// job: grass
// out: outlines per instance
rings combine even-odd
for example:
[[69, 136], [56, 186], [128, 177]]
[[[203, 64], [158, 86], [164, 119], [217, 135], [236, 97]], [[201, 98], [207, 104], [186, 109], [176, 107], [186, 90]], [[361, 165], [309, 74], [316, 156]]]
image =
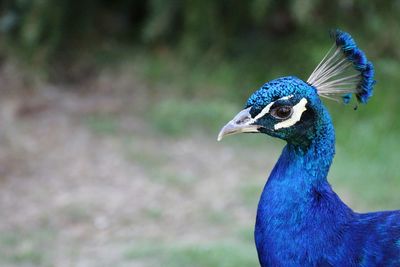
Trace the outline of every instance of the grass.
[[253, 227], [242, 227], [237, 230], [237, 235], [242, 242], [244, 243], [248, 243], [253, 245], [254, 243], [254, 231]]
[[154, 220], [160, 220], [162, 218], [163, 214], [163, 213], [162, 209], [156, 208], [149, 208], [144, 210], [144, 216], [147, 218]]
[[203, 216], [201, 217], [205, 217], [210, 224], [217, 225], [224, 225], [226, 229], [227, 228], [231, 225], [232, 219], [233, 221], [231, 214], [230, 214], [224, 210], [214, 210], [207, 208], [202, 212]]
[[[170, 168], [170, 165], [174, 165], [173, 160], [175, 159], [169, 157], [168, 152], [158, 148], [159, 147], [148, 147], [140, 142], [135, 137], [129, 136], [124, 136], [125, 140], [123, 149], [125, 156], [128, 160], [140, 165], [145, 172], [147, 173], [151, 180], [162, 184], [174, 189], [183, 190], [189, 188], [193, 182], [199, 179], [197, 176], [185, 173], [180, 170]], [[157, 136], [153, 136], [152, 138], [157, 138]]]
[[180, 267], [182, 266], [199, 267], [231, 267], [254, 266], [258, 266], [257, 256], [252, 245], [228, 241], [229, 242], [223, 242], [200, 244], [190, 244], [180, 245], [176, 244], [172, 245], [155, 243], [151, 244], [136, 246], [125, 253], [125, 257], [129, 260], [142, 259], [147, 259], [148, 266]]
[[21, 232], [13, 231], [0, 233], [0, 265], [5, 266], [9, 265], [26, 266], [50, 266], [50, 255], [47, 250], [46, 247], [50, 240], [54, 237], [55, 233], [47, 228], [32, 232]]
[[115, 116], [113, 116], [105, 114], [92, 114], [94, 115], [89, 115], [85, 118], [84, 119], [86, 125], [95, 133], [101, 135], [112, 135], [117, 133], [118, 129], [118, 125]]
[[[338, 152], [330, 175], [333, 183], [337, 185], [340, 189], [344, 188], [352, 194], [354, 201], [354, 205], [356, 209], [362, 211], [386, 209], [399, 209], [398, 205], [400, 198], [397, 193], [400, 186], [400, 179], [398, 173], [398, 149], [400, 149], [397, 139], [397, 135], [391, 133], [386, 134], [383, 138], [379, 138], [374, 131], [366, 131], [366, 134], [349, 139], [338, 146]], [[364, 127], [355, 127], [355, 132]]]
[[251, 208], [251, 207], [255, 207], [254, 205], [256, 204], [261, 194], [262, 189], [259, 184], [250, 181], [242, 185], [238, 193], [239, 194], [241, 198], [243, 203], [247, 206]]
[[137, 162], [146, 169], [149, 170], [154, 169], [154, 166], [163, 166], [168, 163], [168, 159], [165, 155], [161, 153], [157, 153], [150, 149], [144, 149], [142, 145], [143, 139], [142, 141], [134, 136], [124, 137], [124, 151], [127, 159], [131, 161]]
[[177, 189], [185, 190], [190, 188], [194, 181], [198, 180], [198, 178], [193, 176], [182, 174], [176, 171], [172, 171], [164, 169], [162, 167], [159, 169], [154, 169], [150, 172], [150, 176], [151, 176], [153, 180], [164, 184], [170, 187]]
[[59, 212], [58, 210], [59, 215], [58, 216], [67, 222], [71, 224], [75, 224], [91, 222], [92, 218], [90, 212], [87, 210], [91, 211], [93, 209], [90, 207], [88, 207], [79, 203], [71, 203], [60, 208]]

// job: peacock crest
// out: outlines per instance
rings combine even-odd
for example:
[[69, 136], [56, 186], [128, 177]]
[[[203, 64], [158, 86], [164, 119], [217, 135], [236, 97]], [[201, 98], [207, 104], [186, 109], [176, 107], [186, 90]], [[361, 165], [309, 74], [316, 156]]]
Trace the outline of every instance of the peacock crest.
[[306, 81], [317, 89], [319, 95], [326, 98], [337, 100], [340, 95], [345, 103], [349, 102], [352, 94], [355, 94], [360, 103], [366, 103], [372, 95], [375, 82], [374, 77], [374, 66], [367, 58], [365, 54], [357, 45], [350, 34], [337, 29], [331, 32], [331, 34], [335, 42], [331, 48]]

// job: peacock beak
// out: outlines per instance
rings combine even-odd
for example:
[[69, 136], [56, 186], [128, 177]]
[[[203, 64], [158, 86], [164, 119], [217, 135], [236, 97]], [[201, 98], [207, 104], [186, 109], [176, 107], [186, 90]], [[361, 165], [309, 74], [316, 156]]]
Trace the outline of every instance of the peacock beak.
[[259, 132], [258, 129], [261, 126], [255, 125], [253, 124], [255, 120], [251, 117], [250, 111], [251, 107], [250, 107], [246, 109], [245, 109], [240, 112], [230, 121], [220, 130], [217, 140], [220, 141], [224, 137], [228, 135], [232, 135], [237, 133], [254, 132]]

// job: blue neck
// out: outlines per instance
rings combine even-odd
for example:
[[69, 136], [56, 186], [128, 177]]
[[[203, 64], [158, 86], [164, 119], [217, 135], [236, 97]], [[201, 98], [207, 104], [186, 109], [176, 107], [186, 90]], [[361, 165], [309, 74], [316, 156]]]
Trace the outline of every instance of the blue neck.
[[272, 171], [267, 183], [264, 188], [258, 207], [255, 234], [255, 238], [261, 266], [279, 266], [283, 263], [293, 261], [294, 265], [305, 266], [310, 263], [318, 264], [318, 250], [326, 239], [327, 235], [334, 235], [338, 225], [345, 224], [348, 218], [352, 216], [352, 212], [339, 198], [333, 191], [327, 180], [327, 175], [335, 153], [335, 136], [333, 127], [328, 113], [323, 108], [319, 124], [313, 138], [307, 147], [303, 147], [289, 143], [285, 147], [278, 161]]

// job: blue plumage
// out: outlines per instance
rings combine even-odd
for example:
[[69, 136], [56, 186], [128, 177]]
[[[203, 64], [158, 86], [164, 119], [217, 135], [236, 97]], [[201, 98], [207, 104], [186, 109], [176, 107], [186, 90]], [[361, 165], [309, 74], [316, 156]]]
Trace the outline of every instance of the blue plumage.
[[[290, 76], [281, 78], [268, 82], [250, 96], [244, 109], [220, 131], [219, 140], [226, 135], [243, 132], [259, 132], [285, 140], [287, 144], [271, 173], [262, 193], [258, 206], [255, 230], [255, 241], [261, 266], [360, 266], [364, 267], [375, 266], [400, 266], [400, 211], [390, 211], [361, 214], [354, 212], [340, 200], [327, 181], [327, 175], [335, 153], [335, 134], [331, 118], [320, 98], [322, 89], [309, 82], [305, 82], [298, 78]], [[355, 42], [347, 33], [336, 31], [336, 43], [360, 74], [359, 81], [361, 90], [354, 91], [361, 103], [365, 103], [372, 94], [373, 78], [373, 65], [366, 58], [363, 52], [353, 52], [359, 51]], [[316, 84], [323, 85], [320, 81], [325, 69], [317, 71], [313, 79]], [[327, 88], [336, 93], [342, 94], [344, 90], [337, 90], [330, 84], [322, 92], [327, 95]], [[335, 86], [339, 86], [342, 82], [334, 82]]]
[[361, 91], [357, 96], [358, 100], [362, 103], [366, 103], [368, 99], [372, 96], [373, 92], [373, 87], [376, 82], [373, 77], [374, 77], [374, 67], [372, 63], [368, 61], [365, 68], [362, 72], [362, 80], [359, 86], [361, 90]]

